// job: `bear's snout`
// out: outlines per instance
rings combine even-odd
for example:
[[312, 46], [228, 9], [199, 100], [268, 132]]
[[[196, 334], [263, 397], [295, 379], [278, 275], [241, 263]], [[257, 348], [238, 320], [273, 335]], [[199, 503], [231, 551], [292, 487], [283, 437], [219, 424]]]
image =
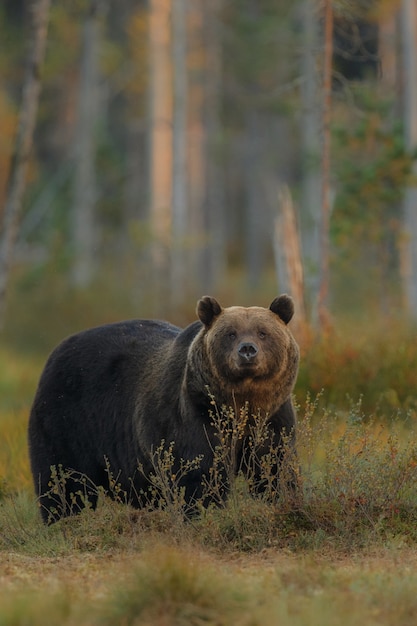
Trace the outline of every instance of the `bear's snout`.
[[238, 348], [238, 354], [241, 360], [245, 363], [249, 363], [253, 361], [257, 355], [258, 351], [257, 347], [254, 343], [248, 342], [242, 342]]

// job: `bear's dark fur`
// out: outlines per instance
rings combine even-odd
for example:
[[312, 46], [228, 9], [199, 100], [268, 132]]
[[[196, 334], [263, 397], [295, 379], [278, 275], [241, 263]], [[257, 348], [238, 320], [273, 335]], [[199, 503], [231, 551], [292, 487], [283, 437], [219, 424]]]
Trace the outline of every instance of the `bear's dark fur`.
[[[134, 320], [106, 325], [81, 332], [64, 340], [51, 354], [42, 374], [29, 419], [29, 444], [32, 473], [44, 521], [53, 521], [83, 505], [82, 499], [75, 494], [84, 488], [88, 493], [90, 485], [109, 487], [109, 470], [133, 506], [143, 506], [142, 498], [149, 486], [146, 478], [152, 471], [152, 455], [162, 442], [174, 442], [174, 457], [187, 461], [203, 456], [199, 467], [184, 476], [185, 498], [188, 503], [201, 496], [203, 475], [207, 476], [213, 463], [213, 451], [218, 443], [212, 422], [213, 397], [218, 407], [225, 405], [238, 411], [246, 405], [250, 413], [260, 411], [267, 415], [274, 443], [279, 445], [283, 429], [288, 435], [295, 427], [295, 418], [291, 397], [298, 369], [298, 347], [287, 326], [293, 314], [293, 299], [285, 295], [274, 300], [269, 309], [258, 307], [233, 307], [222, 309], [216, 300], [207, 296], [198, 301], [197, 312], [199, 320], [182, 330], [164, 321]], [[62, 473], [59, 495], [51, 486], [51, 469]], [[90, 503], [95, 506], [96, 496], [90, 493]]]

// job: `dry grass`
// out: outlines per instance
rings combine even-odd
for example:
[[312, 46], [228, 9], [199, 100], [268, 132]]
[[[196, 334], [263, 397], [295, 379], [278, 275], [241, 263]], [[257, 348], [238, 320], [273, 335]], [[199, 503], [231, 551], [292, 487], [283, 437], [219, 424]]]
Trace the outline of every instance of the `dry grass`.
[[360, 623], [364, 626], [414, 626], [417, 604], [415, 589], [417, 582], [417, 441], [413, 413], [408, 423], [381, 421], [363, 415], [360, 403], [349, 407], [343, 414], [322, 410], [319, 402], [307, 400], [300, 409], [299, 452], [301, 456], [303, 499], [292, 504], [288, 501], [274, 503], [249, 497], [244, 482], [238, 480], [226, 509], [211, 508], [200, 518], [185, 523], [175, 511], [138, 512], [102, 497], [97, 511], [89, 511], [46, 528], [41, 524], [32, 493], [26, 449], [26, 427], [29, 402], [35, 388], [37, 371], [20, 364], [13, 356], [0, 351], [0, 365], [8, 374], [2, 378], [0, 409], [0, 624], [30, 626], [130, 624], [171, 626], [211, 624], [216, 625], [348, 626]]
[[206, 624], [227, 625], [232, 624], [273, 626], [278, 623], [287, 626], [382, 625], [413, 626], [417, 604], [415, 594], [417, 557], [415, 551], [399, 547], [335, 558], [333, 553], [293, 554], [272, 549], [250, 556], [238, 554], [225, 556], [189, 544], [177, 549], [158, 542], [139, 552], [121, 552], [101, 554], [78, 553], [57, 558], [31, 557], [14, 554], [1, 554], [3, 569], [1, 577], [0, 608], [0, 624], [118, 624], [173, 625]]

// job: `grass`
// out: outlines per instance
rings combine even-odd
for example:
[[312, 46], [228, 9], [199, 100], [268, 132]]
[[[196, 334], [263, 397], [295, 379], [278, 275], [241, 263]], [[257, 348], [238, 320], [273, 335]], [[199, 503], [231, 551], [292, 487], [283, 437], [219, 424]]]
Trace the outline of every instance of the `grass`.
[[[320, 345], [317, 354], [307, 353], [304, 358], [311, 369], [295, 392], [300, 401], [298, 442], [303, 498], [270, 504], [266, 499], [250, 497], [245, 481], [238, 479], [225, 509], [211, 508], [186, 523], [178, 513], [178, 493], [169, 498], [166, 510], [137, 511], [101, 496], [98, 508], [45, 528], [40, 520], [32, 492], [26, 448], [27, 413], [40, 370], [38, 359], [18, 356], [9, 348], [0, 349], [0, 573], [0, 625], [82, 625], [133, 624], [170, 626], [212, 624], [319, 626], [350, 624], [411, 626], [415, 623], [417, 571], [417, 449], [414, 379], [417, 347], [398, 336], [397, 349], [384, 346], [386, 339], [376, 336], [356, 373], [351, 356], [344, 341]], [[370, 394], [376, 404], [370, 412], [370, 400], [347, 401], [344, 392], [351, 378], [352, 395], [361, 388], [365, 367], [377, 373], [370, 380]], [[326, 369], [326, 350], [328, 355], [327, 390], [310, 399], [304, 387]], [[157, 476], [156, 486], [166, 487], [163, 470]], [[381, 401], [389, 395], [394, 389], [398, 401]]]
[[41, 361], [33, 357], [25, 357], [19, 356], [9, 349], [0, 347], [0, 461], [0, 496], [8, 491], [12, 492], [30, 489], [31, 481], [27, 451], [27, 424], [29, 408], [35, 392], [41, 366]]
[[0, 596], [0, 624], [125, 625], [193, 625], [210, 624], [224, 626], [231, 624], [253, 625], [316, 626], [362, 624], [366, 626], [395, 624], [401, 626], [411, 626], [415, 623], [416, 599], [415, 554], [401, 550], [382, 551], [378, 556], [368, 554], [362, 559], [357, 556], [335, 560], [319, 554], [295, 555], [275, 552], [244, 560], [240, 557], [230, 558], [208, 553], [189, 544], [179, 548], [156, 542], [134, 556], [120, 553], [116, 555], [77, 554], [56, 559], [9, 556], [7, 563], [9, 572], [7, 589], [3, 586]]

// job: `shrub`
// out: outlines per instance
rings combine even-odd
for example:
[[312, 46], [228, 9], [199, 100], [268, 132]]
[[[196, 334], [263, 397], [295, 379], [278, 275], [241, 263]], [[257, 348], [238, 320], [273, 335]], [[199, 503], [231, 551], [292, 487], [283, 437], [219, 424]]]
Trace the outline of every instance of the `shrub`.
[[308, 345], [304, 345], [296, 391], [297, 397], [306, 397], [308, 393], [318, 394], [324, 390], [321, 400], [322, 405], [340, 410], [346, 410], [349, 398], [362, 398], [363, 410], [389, 420], [399, 412], [417, 415], [417, 343], [415, 339], [415, 329], [400, 320], [384, 320], [376, 319], [372, 328], [366, 320], [343, 321], [339, 319], [333, 328], [329, 328], [326, 335], [312, 338]]
[[417, 513], [417, 442], [410, 432], [404, 438], [404, 424], [400, 421], [395, 422], [389, 427], [364, 417], [360, 403], [353, 407], [343, 422], [327, 412], [317, 421], [308, 409], [300, 421], [299, 434], [300, 455], [304, 461], [303, 483], [304, 491], [303, 513], [313, 529], [322, 531], [326, 536], [331, 535], [346, 544], [356, 544], [392, 533], [403, 532], [403, 523], [406, 518], [410, 524], [407, 536], [414, 541], [417, 537], [413, 529]]
[[[234, 485], [234, 489], [223, 510], [209, 509], [201, 520], [200, 537], [209, 544], [243, 550], [258, 549], [272, 545], [296, 548], [316, 547], [326, 542], [344, 549], [358, 548], [370, 542], [385, 541], [399, 534], [412, 543], [417, 540], [417, 440], [410, 431], [405, 431], [404, 423], [399, 420], [390, 427], [376, 423], [373, 419], [365, 419], [360, 402], [352, 406], [348, 415], [344, 418], [319, 409], [319, 397], [312, 401], [308, 398], [298, 424], [297, 445], [301, 468], [297, 497], [290, 499], [284, 490], [284, 497], [268, 500], [251, 498], [242, 478]], [[291, 472], [294, 467], [294, 458], [289, 458]]]

